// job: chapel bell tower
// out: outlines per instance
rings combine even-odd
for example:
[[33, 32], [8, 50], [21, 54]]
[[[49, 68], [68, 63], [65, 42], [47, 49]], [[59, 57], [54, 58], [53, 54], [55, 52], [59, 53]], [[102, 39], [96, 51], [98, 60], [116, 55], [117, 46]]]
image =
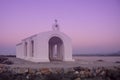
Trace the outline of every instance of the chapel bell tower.
[[56, 22], [58, 22], [55, 18], [55, 22], [52, 27], [53, 31], [59, 31], [60, 28], [59, 27], [58, 23]]

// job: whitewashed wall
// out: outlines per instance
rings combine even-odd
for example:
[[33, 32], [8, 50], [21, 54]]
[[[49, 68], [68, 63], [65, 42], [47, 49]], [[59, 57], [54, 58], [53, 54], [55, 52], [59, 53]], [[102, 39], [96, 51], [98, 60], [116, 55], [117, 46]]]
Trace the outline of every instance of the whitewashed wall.
[[[53, 37], [55, 36], [60, 38], [63, 42], [63, 48], [64, 48], [62, 52], [64, 52], [63, 55], [63, 61], [74, 61], [72, 58], [72, 44], [71, 40], [68, 36], [63, 33], [59, 31], [47, 31], [49, 32], [45, 32], [35, 35], [36, 36], [32, 36], [23, 40], [21, 44], [16, 46], [17, 55], [16, 53], [17, 58], [21, 58], [27, 60], [35, 62], [50, 62], [49, 57], [49, 40]], [[30, 55], [31, 48], [30, 43], [31, 40], [35, 41], [34, 42], [34, 55], [32, 58]], [[24, 55], [24, 51], [25, 53], [24, 48], [24, 42], [27, 42], [28, 44], [27, 49], [28, 47], [27, 51], [28, 49], [27, 53], [28, 52], [27, 54], [29, 55], [25, 56]]]
[[23, 52], [24, 54], [23, 50], [24, 52], [23, 48], [24, 50], [23, 45], [24, 44], [20, 43], [16, 45], [16, 57], [19, 58], [20, 58], [24, 59], [24, 55]]

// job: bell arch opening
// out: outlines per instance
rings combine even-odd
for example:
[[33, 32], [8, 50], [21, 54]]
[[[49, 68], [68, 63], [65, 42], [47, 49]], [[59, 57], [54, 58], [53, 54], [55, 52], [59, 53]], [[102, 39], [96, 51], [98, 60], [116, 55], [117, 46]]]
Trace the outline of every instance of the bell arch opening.
[[63, 61], [64, 47], [63, 41], [58, 37], [55, 36], [49, 39], [49, 60], [52, 61]]

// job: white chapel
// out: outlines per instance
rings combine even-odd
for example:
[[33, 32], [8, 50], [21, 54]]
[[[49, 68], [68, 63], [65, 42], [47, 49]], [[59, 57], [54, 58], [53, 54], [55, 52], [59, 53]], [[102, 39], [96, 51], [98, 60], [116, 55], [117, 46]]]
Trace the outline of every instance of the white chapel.
[[61, 32], [59, 26], [57, 22], [57, 20], [55, 20], [55, 24], [52, 27], [53, 30], [52, 31], [42, 32], [42, 33], [31, 36], [22, 40], [21, 43], [17, 44], [16, 47], [16, 57], [22, 59], [23, 59], [34, 62], [44, 62], [59, 61], [75, 61], [72, 58], [72, 43], [70, 38], [65, 34]]

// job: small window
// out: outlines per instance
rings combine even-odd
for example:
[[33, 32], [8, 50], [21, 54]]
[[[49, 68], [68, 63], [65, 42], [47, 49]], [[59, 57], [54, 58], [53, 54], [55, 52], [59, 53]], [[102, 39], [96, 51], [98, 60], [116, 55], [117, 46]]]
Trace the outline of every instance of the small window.
[[31, 43], [32, 47], [31, 45], [31, 55], [33, 58], [34, 54], [34, 41], [32, 39]]
[[25, 42], [25, 54], [23, 55], [27, 56], [27, 42]]

